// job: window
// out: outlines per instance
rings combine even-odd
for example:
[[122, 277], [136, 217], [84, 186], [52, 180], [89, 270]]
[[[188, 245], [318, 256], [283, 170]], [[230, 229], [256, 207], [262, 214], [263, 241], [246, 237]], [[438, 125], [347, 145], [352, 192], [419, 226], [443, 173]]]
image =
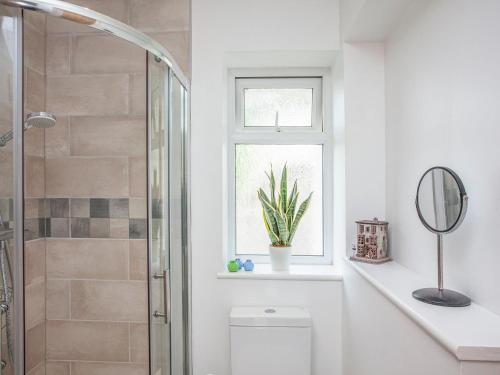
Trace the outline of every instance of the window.
[[236, 78], [236, 120], [240, 127], [249, 128], [273, 128], [277, 127], [294, 128], [310, 128], [321, 129], [322, 123], [322, 116], [321, 111], [322, 103], [321, 99], [322, 95], [321, 83], [322, 79], [318, 77], [310, 77], [308, 78]]
[[300, 193], [299, 200], [303, 200], [313, 191], [313, 198], [294, 238], [292, 251], [294, 263], [331, 263], [332, 255], [332, 168], [333, 160], [330, 107], [325, 104], [329, 94], [325, 89], [329, 83], [329, 71], [324, 69], [276, 70], [231, 70], [229, 89], [228, 178], [229, 184], [229, 257], [251, 258], [257, 262], [268, 262], [268, 251], [269, 241], [262, 219], [262, 208], [255, 191], [261, 187], [269, 193], [269, 183], [266, 173], [272, 168], [279, 182], [283, 165], [287, 163], [289, 187], [297, 180]]

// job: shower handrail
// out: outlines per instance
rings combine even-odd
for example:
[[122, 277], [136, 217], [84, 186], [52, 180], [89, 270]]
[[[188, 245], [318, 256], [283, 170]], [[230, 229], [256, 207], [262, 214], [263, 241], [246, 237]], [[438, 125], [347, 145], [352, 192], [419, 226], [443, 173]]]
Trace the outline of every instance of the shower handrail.
[[152, 38], [147, 35], [128, 25], [115, 19], [90, 9], [58, 0], [0, 0], [0, 4], [29, 10], [42, 12], [46, 14], [89, 26], [111, 34], [128, 41], [148, 51], [158, 58], [165, 62], [172, 70], [173, 74], [177, 77], [183, 86], [189, 91], [189, 80], [184, 74], [175, 60], [167, 50], [162, 45]]

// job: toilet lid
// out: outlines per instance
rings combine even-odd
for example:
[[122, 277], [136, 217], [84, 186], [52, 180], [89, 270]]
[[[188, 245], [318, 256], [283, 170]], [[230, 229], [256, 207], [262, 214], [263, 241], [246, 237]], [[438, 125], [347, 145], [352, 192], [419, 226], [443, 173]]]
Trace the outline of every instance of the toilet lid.
[[311, 327], [312, 323], [311, 317], [307, 309], [300, 307], [287, 307], [265, 306], [242, 306], [240, 307], [232, 307], [230, 315], [230, 326], [237, 326], [270, 327]]

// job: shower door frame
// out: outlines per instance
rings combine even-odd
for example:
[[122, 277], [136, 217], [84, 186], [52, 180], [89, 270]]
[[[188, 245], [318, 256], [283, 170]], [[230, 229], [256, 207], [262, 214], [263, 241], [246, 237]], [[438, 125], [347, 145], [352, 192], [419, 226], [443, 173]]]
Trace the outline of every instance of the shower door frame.
[[13, 148], [14, 183], [13, 205], [15, 229], [14, 236], [15, 250], [13, 283], [15, 292], [14, 297], [14, 304], [16, 311], [22, 311], [17, 316], [15, 327], [15, 350], [14, 357], [15, 375], [25, 375], [24, 288], [24, 162], [23, 137], [24, 107], [23, 69], [24, 65], [23, 52], [23, 9], [35, 11], [89, 26], [113, 35], [120, 39], [126, 40], [151, 53], [166, 64], [171, 75], [175, 76], [186, 91], [184, 120], [185, 122], [183, 138], [183, 168], [184, 172], [181, 193], [183, 201], [182, 212], [183, 231], [182, 236], [184, 261], [182, 267], [183, 286], [186, 294], [186, 307], [183, 314], [184, 346], [184, 361], [183, 375], [192, 374], [191, 351], [191, 253], [190, 232], [191, 228], [190, 189], [190, 82], [171, 55], [163, 46], [147, 35], [119, 21], [89, 9], [58, 0], [0, 0], [0, 6], [7, 6], [17, 8], [14, 20], [15, 31], [14, 36], [15, 57], [13, 64]]
[[[160, 60], [155, 59], [153, 55], [147, 54], [147, 75], [148, 141], [147, 173], [148, 179], [148, 262], [149, 304], [150, 374], [154, 374], [153, 336], [158, 326], [157, 319], [161, 318], [168, 327], [169, 347], [169, 375], [180, 375], [174, 370], [182, 368], [182, 375], [191, 374], [190, 340], [190, 324], [191, 308], [189, 300], [191, 294], [190, 284], [184, 282], [186, 275], [190, 275], [190, 254], [189, 231], [190, 225], [189, 176], [189, 92], [170, 67]], [[153, 78], [163, 80], [162, 88], [166, 99], [162, 126], [164, 131], [163, 139], [165, 143], [164, 156], [166, 178], [161, 178], [168, 201], [162, 208], [162, 219], [166, 219], [168, 230], [162, 239], [167, 241], [166, 248], [159, 251], [166, 251], [167, 264], [163, 264], [164, 269], [158, 269], [154, 268], [153, 249], [153, 240], [159, 241], [153, 235], [153, 195], [152, 191], [153, 175], [152, 171], [153, 131]], [[182, 123], [177, 129], [173, 114], [175, 109], [174, 104], [174, 92], [175, 88], [174, 79], [179, 83], [179, 87], [183, 90], [179, 98], [181, 103], [179, 119]], [[155, 281], [161, 280], [162, 287], [163, 305], [159, 310], [153, 311], [153, 290]], [[175, 246], [174, 236], [172, 232], [175, 228], [174, 222], [178, 218], [182, 224], [180, 236], [180, 248]], [[181, 206], [177, 211], [171, 203], [176, 198], [172, 195], [175, 190], [174, 183], [180, 184], [179, 195]], [[181, 174], [180, 180], [173, 178], [176, 162]], [[155, 63], [161, 73], [161, 77], [154, 77], [152, 70]], [[179, 308], [179, 298], [181, 299], [182, 321], [180, 315], [174, 312], [175, 308]], [[174, 145], [178, 140], [179, 151], [176, 155]], [[184, 333], [181, 338], [176, 334], [180, 332]], [[172, 356], [175, 352], [183, 355]], [[183, 290], [176, 289], [180, 284]], [[180, 139], [175, 137], [176, 132]], [[162, 315], [155, 316], [158, 312]]]
[[13, 271], [14, 309], [21, 312], [16, 315], [14, 333], [15, 340], [14, 351], [14, 371], [15, 375], [25, 375], [25, 320], [24, 297], [24, 184], [24, 159], [23, 141], [24, 133], [23, 129], [24, 109], [24, 89], [23, 84], [24, 76], [23, 72], [24, 68], [24, 59], [23, 52], [24, 48], [23, 37], [23, 10], [20, 9], [15, 11], [14, 24], [14, 54], [15, 58], [13, 64], [13, 168], [14, 189], [13, 194], [14, 226], [14, 244]]

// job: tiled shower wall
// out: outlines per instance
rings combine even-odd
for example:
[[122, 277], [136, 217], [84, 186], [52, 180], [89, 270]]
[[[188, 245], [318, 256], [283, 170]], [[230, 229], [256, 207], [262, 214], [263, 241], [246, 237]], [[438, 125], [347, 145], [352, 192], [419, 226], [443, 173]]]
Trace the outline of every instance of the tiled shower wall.
[[[145, 102], [146, 58], [143, 50], [124, 41], [60, 20], [49, 20], [47, 43], [47, 108], [59, 118], [56, 127], [46, 131], [46, 195], [51, 208], [47, 236], [47, 373], [56, 372], [62, 367], [73, 373], [96, 373], [115, 370], [146, 374], [148, 357], [147, 344], [146, 223], [146, 107]], [[127, 12], [126, 2], [112, 1], [115, 11]], [[139, 236], [134, 236], [136, 223], [142, 224], [143, 229]], [[144, 272], [136, 275], [131, 268], [142, 264]]]
[[[146, 374], [148, 368], [147, 315], [146, 180], [146, 56], [144, 51], [128, 43], [86, 27], [48, 17], [45, 54], [46, 92], [46, 109], [57, 116], [57, 126], [45, 131], [45, 159], [37, 172], [44, 171], [41, 178], [29, 175], [27, 179], [44, 178], [45, 209], [38, 219], [46, 234], [44, 253], [46, 273], [46, 336], [45, 347], [46, 373], [55, 375], [106, 374]], [[150, 34], [168, 48], [189, 76], [189, 0], [87, 0], [78, 3], [127, 23]]]

